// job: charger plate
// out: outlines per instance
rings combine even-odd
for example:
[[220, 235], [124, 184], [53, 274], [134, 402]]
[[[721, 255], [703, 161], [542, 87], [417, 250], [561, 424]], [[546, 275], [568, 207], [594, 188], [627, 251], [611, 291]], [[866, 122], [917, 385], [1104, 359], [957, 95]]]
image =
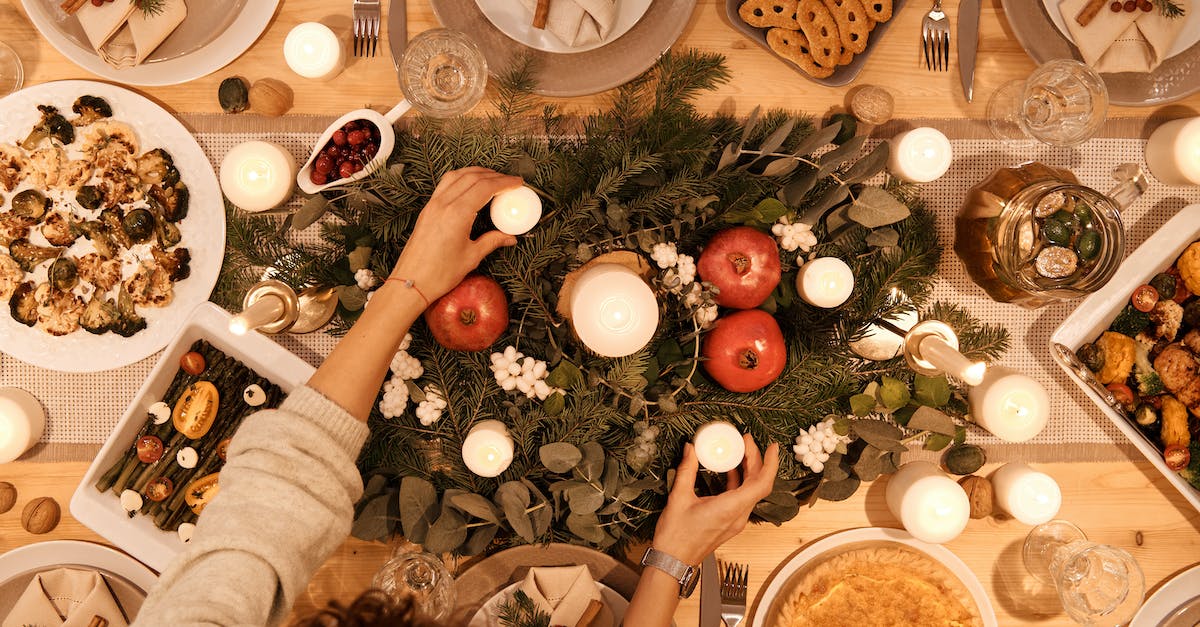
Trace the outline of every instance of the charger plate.
[[70, 540], [60, 540], [37, 543], [16, 548], [0, 556], [0, 591], [0, 617], [6, 617], [36, 574], [61, 567], [74, 567], [98, 571], [105, 577], [119, 605], [132, 622], [149, 591], [157, 581], [157, 575], [133, 558], [110, 547], [89, 542]]
[[1178, 574], [1167, 581], [1145, 601], [1130, 623], [1128, 627], [1159, 627], [1171, 624], [1163, 622], [1184, 607], [1200, 602], [1200, 564]]

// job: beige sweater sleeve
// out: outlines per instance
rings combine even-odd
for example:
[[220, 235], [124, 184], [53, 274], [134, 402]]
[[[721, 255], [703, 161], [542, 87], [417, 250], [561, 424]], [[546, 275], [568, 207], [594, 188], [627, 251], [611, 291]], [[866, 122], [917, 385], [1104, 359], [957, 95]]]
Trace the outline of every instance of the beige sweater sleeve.
[[250, 416], [237, 432], [230, 446], [229, 458], [220, 475], [220, 491], [201, 516], [192, 543], [169, 566], [143, 606], [134, 624], [139, 626], [234, 625], [280, 625], [314, 573], [349, 535], [354, 505], [364, 489], [354, 462], [369, 432], [366, 426], [312, 388], [302, 387], [294, 391], [277, 410], [262, 411]]

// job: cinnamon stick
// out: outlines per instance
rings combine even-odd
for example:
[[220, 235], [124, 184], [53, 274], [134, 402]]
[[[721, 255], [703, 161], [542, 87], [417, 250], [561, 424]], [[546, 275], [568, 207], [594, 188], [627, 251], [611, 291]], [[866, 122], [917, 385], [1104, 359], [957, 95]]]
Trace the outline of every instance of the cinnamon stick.
[[547, 23], [551, 0], [538, 0], [532, 24], [533, 28], [538, 29], [544, 29]]
[[108, 620], [98, 615], [94, 615], [87, 627], [107, 627], [108, 623]]
[[1109, 0], [1090, 0], [1081, 10], [1075, 19], [1078, 24], [1085, 27], [1092, 21], [1101, 10], [1109, 4]]
[[85, 5], [90, 0], [65, 0], [60, 4], [60, 8], [69, 15], [72, 15]]

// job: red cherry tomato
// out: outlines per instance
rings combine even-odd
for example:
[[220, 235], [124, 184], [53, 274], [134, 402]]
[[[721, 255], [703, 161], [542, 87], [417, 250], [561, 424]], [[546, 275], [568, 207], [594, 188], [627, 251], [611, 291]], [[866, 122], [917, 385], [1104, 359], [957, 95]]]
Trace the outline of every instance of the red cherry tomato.
[[156, 502], [160, 502], [166, 499], [173, 493], [174, 489], [173, 481], [166, 477], [159, 477], [148, 483], [145, 489], [145, 496], [150, 500]]
[[1158, 291], [1150, 285], [1142, 285], [1135, 289], [1131, 297], [1131, 301], [1134, 308], [1142, 312], [1149, 312], [1153, 310], [1159, 299]]
[[151, 435], [147, 435], [140, 437], [136, 444], [137, 455], [139, 460], [144, 463], [153, 463], [159, 460], [162, 456], [164, 452], [164, 445], [159, 437]]
[[1132, 408], [1135, 398], [1133, 391], [1128, 385], [1121, 383], [1112, 383], [1105, 386], [1118, 402], [1128, 408]]
[[194, 376], [201, 374], [206, 369], [206, 363], [203, 355], [194, 351], [183, 354], [180, 360], [180, 367], [187, 373]]
[[1164, 461], [1171, 470], [1179, 471], [1187, 467], [1190, 462], [1190, 452], [1188, 448], [1180, 445], [1173, 445], [1166, 448], [1164, 452]]

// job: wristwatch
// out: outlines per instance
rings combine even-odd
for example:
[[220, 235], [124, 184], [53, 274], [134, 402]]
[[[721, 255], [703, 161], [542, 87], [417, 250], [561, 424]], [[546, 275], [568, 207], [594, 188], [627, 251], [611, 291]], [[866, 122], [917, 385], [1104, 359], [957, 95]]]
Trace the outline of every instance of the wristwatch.
[[666, 553], [650, 547], [646, 551], [641, 560], [642, 565], [656, 568], [666, 573], [679, 582], [680, 586], [679, 598], [684, 599], [690, 597], [697, 585], [699, 572], [696, 566], [689, 565]]

